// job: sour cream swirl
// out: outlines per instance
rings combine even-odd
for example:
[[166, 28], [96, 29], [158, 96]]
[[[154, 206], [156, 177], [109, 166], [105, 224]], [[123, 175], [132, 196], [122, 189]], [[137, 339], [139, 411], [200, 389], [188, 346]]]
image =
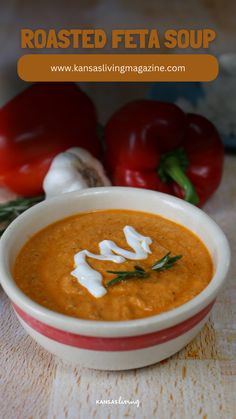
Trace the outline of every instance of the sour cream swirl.
[[103, 277], [101, 273], [91, 268], [86, 259], [87, 257], [99, 260], [110, 261], [117, 263], [123, 263], [126, 259], [135, 260], [139, 260], [146, 259], [151, 252], [150, 247], [152, 240], [150, 237], [144, 236], [136, 231], [132, 226], [125, 226], [123, 230], [127, 243], [134, 251], [127, 250], [117, 246], [115, 242], [110, 240], [104, 240], [99, 243], [100, 254], [94, 254], [87, 250], [83, 250], [75, 254], [74, 258], [75, 268], [71, 273], [78, 281], [83, 286], [95, 297], [98, 298], [106, 294], [107, 290], [102, 284]]

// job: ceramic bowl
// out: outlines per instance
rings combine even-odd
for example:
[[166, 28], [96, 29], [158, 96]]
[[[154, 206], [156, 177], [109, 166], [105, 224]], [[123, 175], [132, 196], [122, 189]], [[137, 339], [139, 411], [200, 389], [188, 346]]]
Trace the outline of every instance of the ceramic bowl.
[[[0, 244], [0, 277], [2, 286], [9, 297], [14, 310], [20, 322], [30, 336], [47, 350], [63, 359], [87, 367], [106, 370], [117, 370], [137, 368], [152, 364], [169, 357], [181, 349], [196, 336], [207, 320], [217, 295], [225, 280], [230, 262], [230, 251], [226, 237], [214, 221], [201, 210], [175, 197], [153, 191], [141, 189], [117, 187], [100, 187], [65, 194], [45, 201], [31, 208], [21, 215], [11, 224], [3, 235]], [[107, 209], [119, 209], [138, 210], [161, 215], [186, 227], [196, 234], [204, 242], [212, 257], [214, 265], [214, 275], [208, 286], [198, 295], [190, 301], [177, 308], [161, 314], [141, 319], [125, 321], [102, 321], [82, 320], [51, 311], [36, 303], [26, 296], [17, 286], [12, 276], [12, 270], [15, 259], [21, 248], [30, 237], [44, 227], [56, 221], [80, 212]]]

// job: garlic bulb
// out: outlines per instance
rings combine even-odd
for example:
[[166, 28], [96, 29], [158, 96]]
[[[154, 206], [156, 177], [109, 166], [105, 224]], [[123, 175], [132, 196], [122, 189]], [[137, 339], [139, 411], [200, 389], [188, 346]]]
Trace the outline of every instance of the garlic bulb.
[[91, 187], [104, 186], [108, 186], [111, 184], [104, 171], [103, 165], [86, 150], [82, 148], [71, 148], [66, 151], [57, 155], [53, 160], [47, 174], [44, 179], [43, 188], [47, 199], [63, 193], [70, 192]]

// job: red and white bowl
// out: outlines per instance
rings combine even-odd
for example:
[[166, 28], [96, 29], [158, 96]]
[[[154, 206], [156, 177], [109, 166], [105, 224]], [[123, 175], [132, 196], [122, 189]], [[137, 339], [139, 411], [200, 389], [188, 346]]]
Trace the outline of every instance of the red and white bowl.
[[[10, 299], [14, 310], [20, 322], [25, 329], [39, 344], [52, 353], [66, 360], [91, 368], [107, 370], [117, 370], [137, 368], [152, 364], [162, 360], [177, 352], [193, 339], [206, 322], [217, 295], [225, 280], [230, 262], [230, 252], [228, 243], [224, 234], [214, 221], [201, 210], [177, 198], [164, 194], [142, 189], [115, 187], [101, 187], [65, 194], [38, 204], [21, 215], [10, 225], [2, 237], [0, 244], [0, 278], [2, 286]], [[136, 320], [124, 321], [100, 321], [82, 320], [57, 313], [44, 308], [27, 297], [17, 286], [12, 276], [12, 270], [16, 256], [27, 240], [39, 230], [56, 221], [80, 212], [113, 208], [139, 210], [160, 215], [185, 226], [199, 236], [208, 249], [212, 257], [214, 265], [214, 276], [208, 286], [196, 297], [182, 306], [159, 315]]]

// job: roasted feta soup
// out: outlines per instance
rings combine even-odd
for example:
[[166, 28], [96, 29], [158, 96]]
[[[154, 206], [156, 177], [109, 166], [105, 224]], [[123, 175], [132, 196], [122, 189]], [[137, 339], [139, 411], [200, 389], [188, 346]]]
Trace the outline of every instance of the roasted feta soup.
[[14, 268], [14, 278], [20, 289], [35, 302], [54, 311], [83, 319], [119, 321], [141, 318], [158, 314], [180, 306], [199, 294], [210, 282], [213, 272], [212, 260], [205, 246], [197, 236], [184, 227], [162, 217], [153, 214], [126, 210], [105, 210], [78, 214], [50, 225], [40, 231], [27, 242], [18, 255]]

